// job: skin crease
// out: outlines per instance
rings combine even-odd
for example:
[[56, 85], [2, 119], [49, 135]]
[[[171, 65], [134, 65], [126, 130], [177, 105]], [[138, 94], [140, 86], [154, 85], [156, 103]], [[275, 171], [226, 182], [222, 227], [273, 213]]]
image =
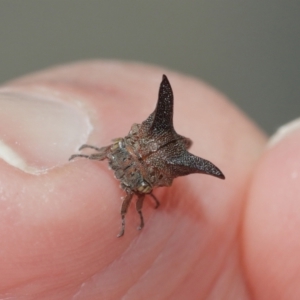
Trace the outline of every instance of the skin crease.
[[[21, 92], [57, 93], [63, 101], [75, 106], [75, 100], [81, 102], [81, 109], [87, 113], [94, 128], [87, 142], [101, 147], [109, 144], [111, 139], [126, 135], [133, 123], [141, 123], [153, 111], [162, 74], [167, 74], [174, 92], [174, 125], [177, 132], [194, 140], [190, 153], [212, 161], [227, 176], [225, 181], [210, 176], [195, 174], [175, 179], [171, 188], [159, 188], [153, 192], [162, 204], [156, 211], [150, 197], [146, 198], [144, 208], [145, 228], [137, 232], [139, 220], [133, 204], [126, 217], [126, 231], [122, 238], [115, 238], [120, 228], [120, 197], [124, 195], [106, 162], [98, 162], [80, 159], [62, 164], [41, 175], [28, 174], [0, 160], [0, 236], [1, 240], [0, 259], [0, 299], [223, 299], [299, 299], [300, 238], [297, 229], [300, 225], [299, 179], [291, 180], [291, 172], [296, 172], [295, 166], [299, 161], [299, 134], [293, 134], [266, 151], [266, 136], [223, 96], [207, 85], [195, 79], [161, 68], [131, 63], [91, 61], [61, 66], [21, 78], [4, 85], [11, 90]], [[22, 144], [18, 150], [22, 155]]]

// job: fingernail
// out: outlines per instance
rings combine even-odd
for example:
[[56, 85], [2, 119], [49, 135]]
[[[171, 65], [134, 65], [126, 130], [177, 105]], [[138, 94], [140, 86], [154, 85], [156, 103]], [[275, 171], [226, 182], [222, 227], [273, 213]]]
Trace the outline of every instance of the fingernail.
[[66, 163], [70, 155], [79, 147], [86, 142], [91, 131], [92, 127], [88, 115], [75, 106], [64, 102], [57, 95], [47, 96], [35, 93], [25, 93], [9, 91], [0, 91], [0, 158], [9, 164], [31, 174], [37, 174], [42, 173], [53, 167]]
[[287, 136], [293, 132], [300, 129], [300, 118], [298, 118], [290, 122], [279, 127], [277, 131], [275, 133], [269, 140], [267, 147], [267, 148], [271, 148]]

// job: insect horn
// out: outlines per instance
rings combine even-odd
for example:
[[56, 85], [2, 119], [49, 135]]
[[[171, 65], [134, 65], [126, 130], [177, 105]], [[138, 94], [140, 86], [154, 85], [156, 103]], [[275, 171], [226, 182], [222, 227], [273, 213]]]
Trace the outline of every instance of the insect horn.
[[178, 176], [183, 176], [188, 175], [194, 173], [201, 173], [211, 175], [217, 177], [221, 179], [225, 179], [224, 175], [214, 164], [209, 161], [196, 156], [192, 154], [187, 151], [183, 152], [179, 157], [170, 158], [167, 160], [169, 165], [172, 165], [172, 169], [176, 171], [174, 173]]
[[166, 75], [163, 75], [159, 90], [158, 101], [155, 110], [152, 114], [154, 118], [150, 130], [157, 133], [164, 131], [174, 131], [173, 124], [173, 112], [174, 100], [172, 88]]

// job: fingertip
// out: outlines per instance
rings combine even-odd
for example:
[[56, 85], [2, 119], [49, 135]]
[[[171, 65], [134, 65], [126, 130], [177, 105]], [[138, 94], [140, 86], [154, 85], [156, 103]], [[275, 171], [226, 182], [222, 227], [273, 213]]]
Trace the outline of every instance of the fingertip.
[[300, 298], [300, 288], [298, 283], [300, 279], [299, 271], [300, 267], [300, 236], [299, 232], [300, 224], [300, 203], [299, 199], [300, 191], [300, 132], [299, 128], [280, 138], [272, 147], [267, 149], [260, 161], [253, 178], [249, 193], [248, 201], [246, 209], [244, 231], [244, 249], [246, 270], [256, 296], [259, 299], [283, 299]]
[[[79, 276], [78, 282], [91, 278], [90, 284], [85, 286], [87, 293], [94, 293], [89, 287], [95, 287], [96, 283], [93, 275], [99, 272], [99, 282], [108, 282], [108, 287], [118, 274], [118, 290], [123, 283], [125, 291], [143, 275], [149, 266], [146, 260], [161, 253], [160, 243], [169, 257], [180, 255], [188, 257], [190, 261], [197, 261], [199, 273], [193, 271], [195, 280], [208, 274], [201, 266], [203, 261], [215, 263], [215, 257], [223, 257], [222, 250], [232, 246], [240, 216], [241, 201], [246, 180], [263, 147], [265, 139], [259, 129], [221, 95], [200, 81], [168, 71], [168, 75], [176, 96], [175, 115], [175, 127], [179, 132], [192, 138], [194, 142], [193, 153], [212, 161], [225, 172], [228, 179], [223, 183], [209, 176], [192, 175], [191, 177], [178, 179], [172, 188], [159, 189], [163, 195], [162, 209], [153, 213], [151, 207], [148, 214], [146, 210], [147, 227], [140, 233], [135, 232], [135, 221], [131, 213], [127, 218], [125, 237], [117, 241], [114, 234], [120, 227], [119, 198], [122, 193], [111, 171], [104, 171], [106, 164], [81, 159], [68, 164], [67, 160], [77, 147], [77, 142], [59, 167], [50, 169], [48, 173], [31, 181], [32, 187], [24, 180], [28, 192], [23, 194], [23, 202], [28, 219], [33, 226], [32, 235], [42, 236], [45, 240], [38, 240], [38, 245], [28, 243], [35, 240], [22, 239], [28, 253], [37, 253], [40, 258], [49, 242], [50, 246], [46, 251], [48, 255], [55, 253], [55, 259], [46, 265], [51, 272], [53, 265], [58, 266], [57, 272], [64, 279]], [[38, 74], [15, 82], [13, 86], [25, 89], [33, 86], [39, 90], [46, 88], [64, 96], [65, 101], [73, 104], [78, 102], [80, 108], [86, 112], [93, 127], [86, 142], [102, 147], [113, 137], [126, 135], [132, 123], [144, 121], [155, 105], [162, 69], [134, 64], [94, 62], [65, 66]], [[169, 266], [154, 274], [164, 281], [165, 271], [172, 270], [172, 261]], [[128, 278], [128, 265], [135, 270], [139, 269], [134, 278]], [[124, 252], [136, 235], [135, 246]], [[118, 261], [108, 270], [104, 268], [114, 260]], [[36, 205], [31, 205], [33, 192]], [[72, 132], [76, 137], [77, 133], [74, 128]], [[225, 227], [226, 234], [220, 234]], [[204, 251], [210, 247], [214, 251]], [[150, 246], [154, 251], [146, 251]], [[169, 241], [170, 245], [165, 245], [165, 241]], [[211, 244], [206, 241], [218, 241]], [[143, 259], [137, 260], [137, 255]], [[151, 213], [154, 217], [149, 219]]]

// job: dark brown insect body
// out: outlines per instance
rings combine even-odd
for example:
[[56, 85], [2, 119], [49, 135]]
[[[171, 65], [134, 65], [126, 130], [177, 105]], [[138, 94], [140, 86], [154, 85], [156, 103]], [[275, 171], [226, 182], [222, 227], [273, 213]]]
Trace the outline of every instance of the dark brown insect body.
[[173, 94], [168, 78], [164, 75], [160, 87], [158, 100], [156, 108], [152, 114], [141, 124], [133, 124], [129, 133], [126, 137], [114, 139], [112, 144], [108, 146], [100, 148], [88, 145], [81, 146], [79, 150], [86, 148], [90, 148], [98, 151], [90, 155], [76, 154], [71, 156], [70, 160], [76, 157], [83, 157], [95, 160], [100, 160], [108, 159], [109, 166], [114, 170], [115, 177], [121, 182], [121, 187], [126, 193], [121, 207], [122, 227], [118, 237], [124, 235], [125, 225], [125, 217], [134, 193], [137, 197], [136, 208], [140, 216], [140, 230], [144, 225], [142, 210], [143, 202], [146, 194], [150, 195], [156, 203], [156, 209], [160, 204], [152, 192], [154, 188], [162, 186], [170, 186], [174, 178], [187, 175], [193, 173], [202, 173], [212, 175], [225, 180], [225, 178], [221, 171], [214, 165], [210, 162], [194, 155], [190, 154], [187, 150], [192, 144], [191, 140], [176, 133], [173, 126]]

